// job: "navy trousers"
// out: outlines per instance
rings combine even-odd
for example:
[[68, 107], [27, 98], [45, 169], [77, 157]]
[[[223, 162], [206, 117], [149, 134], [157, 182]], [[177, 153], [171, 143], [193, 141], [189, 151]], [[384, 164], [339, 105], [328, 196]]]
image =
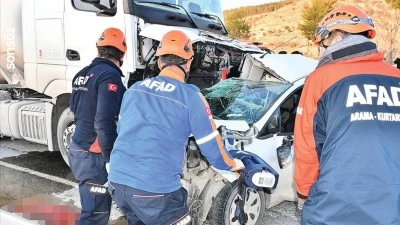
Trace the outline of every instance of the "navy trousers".
[[187, 203], [187, 192], [183, 187], [171, 193], [167, 193], [163, 194], [147, 192], [124, 185], [111, 182], [110, 181], [108, 189], [115, 202], [127, 218], [130, 225], [161, 225], [190, 224], [191, 220]]
[[79, 182], [79, 190], [82, 209], [80, 219], [77, 225], [107, 225], [109, 219], [112, 201], [112, 199], [107, 190], [103, 185], [107, 182], [107, 172], [105, 168], [105, 162], [102, 155], [80, 149], [72, 144], [69, 150], [68, 158], [70, 167], [76, 180]]

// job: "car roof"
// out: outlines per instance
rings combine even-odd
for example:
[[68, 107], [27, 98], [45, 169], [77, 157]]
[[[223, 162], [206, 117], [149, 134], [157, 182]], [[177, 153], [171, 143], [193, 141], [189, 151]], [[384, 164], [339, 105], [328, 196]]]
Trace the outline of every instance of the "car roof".
[[288, 82], [292, 83], [301, 78], [308, 76], [317, 67], [318, 61], [314, 59], [298, 54], [250, 54], [251, 57], [262, 64], [269, 75], [273, 76], [281, 80], [283, 79]]

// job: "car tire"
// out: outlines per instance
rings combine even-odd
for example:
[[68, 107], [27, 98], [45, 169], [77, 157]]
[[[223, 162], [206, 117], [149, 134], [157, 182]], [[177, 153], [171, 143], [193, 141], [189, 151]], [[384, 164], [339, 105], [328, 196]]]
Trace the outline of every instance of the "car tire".
[[69, 107], [62, 112], [62, 113], [59, 119], [57, 127], [57, 140], [59, 149], [64, 161], [65, 161], [67, 165], [69, 165], [68, 158], [68, 148], [70, 145], [72, 141], [72, 136], [75, 130], [74, 117], [73, 113], [71, 112]]
[[[210, 225], [240, 225], [239, 221], [233, 221], [234, 210], [235, 200], [238, 193], [238, 188], [237, 181], [227, 184], [218, 194], [214, 200], [211, 208], [209, 214], [209, 221]], [[261, 225], [263, 217], [265, 213], [265, 206], [266, 202], [265, 195], [263, 191], [259, 191], [248, 187], [246, 190], [247, 192], [247, 196], [245, 204], [245, 213], [249, 213], [248, 214], [249, 219], [246, 225]]]

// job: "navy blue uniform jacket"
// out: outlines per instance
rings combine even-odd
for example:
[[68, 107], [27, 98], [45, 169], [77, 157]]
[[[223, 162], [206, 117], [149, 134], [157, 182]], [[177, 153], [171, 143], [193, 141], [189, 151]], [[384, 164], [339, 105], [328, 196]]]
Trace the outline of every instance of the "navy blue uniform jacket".
[[82, 149], [97, 153], [102, 153], [106, 162], [109, 162], [111, 152], [115, 140], [117, 136], [116, 129], [116, 123], [120, 108], [123, 95], [126, 89], [121, 80], [122, 72], [114, 63], [109, 60], [101, 58], [95, 58], [90, 65], [81, 70], [73, 79], [72, 84], [72, 94], [70, 102], [70, 110], [74, 113], [76, 126], [73, 138], [73, 143]]

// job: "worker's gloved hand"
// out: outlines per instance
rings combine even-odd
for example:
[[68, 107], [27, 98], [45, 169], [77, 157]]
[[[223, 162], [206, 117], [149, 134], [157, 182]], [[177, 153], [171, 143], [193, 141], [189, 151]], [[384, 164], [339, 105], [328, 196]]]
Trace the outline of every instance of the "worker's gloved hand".
[[302, 213], [304, 204], [306, 200], [307, 199], [298, 198], [298, 200], [296, 210], [296, 218], [300, 220], [301, 220]]
[[239, 172], [239, 171], [244, 169], [245, 167], [245, 166], [241, 160], [239, 159], [234, 158], [235, 166], [230, 170], [233, 172]]
[[107, 173], [109, 174], [109, 163], [105, 163], [107, 164], [105, 165]]
[[109, 181], [107, 181], [104, 185], [103, 183], [103, 187], [108, 188], [109, 184]]
[[[107, 173], [108, 175], [109, 173], [109, 163], [106, 163], [105, 166]], [[104, 184], [102, 185], [106, 188], [108, 188], [109, 181], [107, 180], [108, 181]]]

